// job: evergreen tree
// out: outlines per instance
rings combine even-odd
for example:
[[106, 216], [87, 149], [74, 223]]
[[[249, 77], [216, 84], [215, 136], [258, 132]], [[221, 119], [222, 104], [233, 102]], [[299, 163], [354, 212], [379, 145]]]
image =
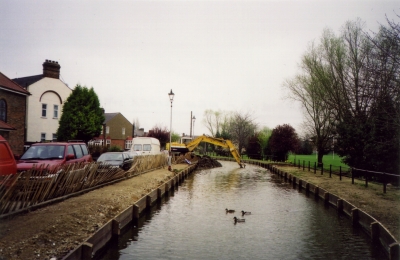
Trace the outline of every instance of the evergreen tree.
[[63, 112], [59, 123], [59, 127], [57, 131], [57, 137], [58, 141], [77, 140], [82, 140], [86, 143], [94, 137], [99, 136], [102, 130], [102, 125], [105, 119], [104, 117], [103, 110], [101, 109], [99, 100], [97, 95], [92, 88], [83, 87], [79, 85], [77, 85], [65, 102], [63, 106]]

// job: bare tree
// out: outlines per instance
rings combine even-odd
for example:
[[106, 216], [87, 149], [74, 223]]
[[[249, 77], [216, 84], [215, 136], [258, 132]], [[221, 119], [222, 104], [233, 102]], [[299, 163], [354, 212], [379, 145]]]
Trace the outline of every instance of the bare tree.
[[208, 129], [212, 137], [213, 136], [214, 137], [220, 131], [220, 127], [222, 115], [223, 113], [220, 111], [214, 111], [210, 109], [209, 109], [204, 112], [203, 122], [204, 126]]
[[239, 153], [241, 154], [243, 148], [247, 146], [247, 142], [250, 136], [254, 135], [257, 128], [257, 125], [249, 112], [245, 113], [243, 113], [235, 112], [231, 118], [230, 120], [229, 127], [229, 132], [231, 136], [233, 142], [237, 144], [238, 146]]
[[312, 141], [317, 150], [318, 155], [317, 160], [319, 165], [322, 164], [322, 158], [330, 143], [330, 141], [335, 130], [335, 116], [338, 112], [330, 107], [328, 102], [324, 101], [330, 97], [326, 97], [325, 86], [331, 86], [333, 83], [329, 68], [324, 63], [323, 58], [323, 50], [317, 46], [317, 48], [313, 43], [304, 55], [300, 66], [302, 74], [297, 75], [294, 79], [288, 80], [282, 86], [289, 91], [288, 98], [300, 102], [304, 112], [304, 120], [303, 125], [307, 135], [312, 136]]

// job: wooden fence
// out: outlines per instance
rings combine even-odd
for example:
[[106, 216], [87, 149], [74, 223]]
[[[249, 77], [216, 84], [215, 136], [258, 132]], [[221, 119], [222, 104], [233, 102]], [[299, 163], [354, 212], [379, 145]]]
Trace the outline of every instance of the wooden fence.
[[[4, 217], [13, 213], [23, 211], [46, 202], [69, 195], [88, 190], [110, 183], [132, 177], [150, 170], [166, 166], [166, 159], [165, 155], [150, 155], [148, 156], [139, 156], [135, 157], [131, 168], [127, 171], [109, 165], [99, 164], [95, 162], [89, 163], [72, 164], [60, 166], [50, 170], [50, 166], [43, 166], [12, 175], [0, 176], [0, 217]], [[98, 171], [101, 167], [101, 172]]]

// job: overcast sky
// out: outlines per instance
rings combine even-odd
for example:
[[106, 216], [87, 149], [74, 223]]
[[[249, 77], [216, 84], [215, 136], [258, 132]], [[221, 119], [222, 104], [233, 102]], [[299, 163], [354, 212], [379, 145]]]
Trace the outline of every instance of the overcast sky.
[[299, 131], [302, 115], [299, 105], [283, 98], [282, 82], [296, 74], [301, 56], [306, 50], [311, 41], [319, 39], [325, 27], [338, 32], [345, 22], [360, 17], [366, 24], [366, 29], [376, 32], [380, 23], [386, 25], [385, 14], [389, 19], [399, 21], [395, 14], [400, 14], [400, 1], [367, 1], [325, 1], [321, 0], [275, 1], [85, 1], [78, 0], [58, 1], [16, 1], [0, 0], [0, 71], [10, 78], [42, 74], [42, 64], [46, 59], [58, 61], [61, 66], [61, 79], [72, 89], [78, 84], [93, 88], [99, 97], [101, 105], [108, 113], [120, 112], [130, 121], [139, 120], [141, 126], [147, 131], [156, 125], [170, 129], [170, 102], [167, 94], [172, 89], [176, 96], [173, 102], [172, 130], [180, 134], [190, 132], [190, 111], [197, 117], [194, 127], [194, 134], [209, 134], [202, 122], [205, 109], [251, 113], [260, 127], [266, 126], [273, 128], [282, 124], [290, 124]]

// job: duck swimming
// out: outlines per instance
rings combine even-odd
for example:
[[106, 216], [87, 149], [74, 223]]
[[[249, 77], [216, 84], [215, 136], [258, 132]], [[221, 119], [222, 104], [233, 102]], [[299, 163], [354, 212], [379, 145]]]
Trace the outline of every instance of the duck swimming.
[[242, 216], [247, 215], [251, 215], [251, 212], [247, 212], [242, 210], [241, 213], [242, 211]]
[[227, 209], [226, 207], [226, 213], [233, 213], [236, 211], [232, 209]]
[[238, 219], [236, 216], [233, 218], [235, 223], [240, 222], [245, 222], [245, 219]]

